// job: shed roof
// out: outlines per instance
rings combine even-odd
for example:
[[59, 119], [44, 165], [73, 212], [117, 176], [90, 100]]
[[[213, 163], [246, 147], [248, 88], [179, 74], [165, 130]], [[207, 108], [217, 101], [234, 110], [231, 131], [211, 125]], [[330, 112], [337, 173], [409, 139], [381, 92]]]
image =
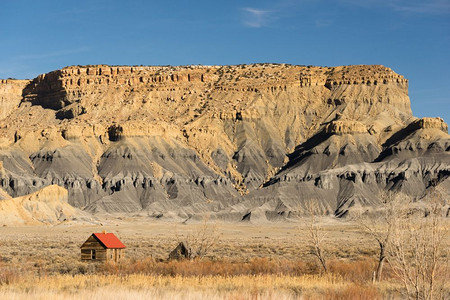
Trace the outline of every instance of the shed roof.
[[126, 246], [112, 233], [93, 233], [93, 234], [99, 241], [101, 243], [107, 248], [126, 248]]

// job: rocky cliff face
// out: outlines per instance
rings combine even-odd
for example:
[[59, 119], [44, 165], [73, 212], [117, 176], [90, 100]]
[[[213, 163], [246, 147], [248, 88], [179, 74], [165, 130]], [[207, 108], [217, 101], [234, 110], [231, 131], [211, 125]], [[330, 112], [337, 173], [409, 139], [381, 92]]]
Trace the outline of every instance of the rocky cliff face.
[[[283, 218], [300, 210], [306, 198], [320, 199], [323, 212], [343, 216], [355, 203], [376, 204], [373, 194], [384, 189], [403, 190], [420, 199], [431, 184], [436, 185], [449, 176], [449, 140], [446, 124], [440, 119], [426, 118], [418, 120], [411, 115], [407, 79], [383, 66], [311, 67], [269, 64], [230, 66], [142, 67], [113, 67], [104, 65], [66, 68], [41, 75], [31, 81], [9, 82], [15, 89], [0, 88], [0, 103], [6, 108], [0, 119], [0, 161], [4, 161], [0, 181], [0, 187], [11, 196], [24, 195], [52, 183], [67, 187], [71, 204], [91, 212], [138, 212], [157, 217], [186, 218], [206, 212], [215, 212], [216, 216], [234, 220]], [[391, 174], [404, 163], [408, 171], [400, 178]]]
[[6, 118], [13, 110], [17, 108], [22, 99], [22, 92], [25, 87], [31, 81], [27, 80], [20, 80], [9, 79], [5, 80], [0, 80], [0, 120]]

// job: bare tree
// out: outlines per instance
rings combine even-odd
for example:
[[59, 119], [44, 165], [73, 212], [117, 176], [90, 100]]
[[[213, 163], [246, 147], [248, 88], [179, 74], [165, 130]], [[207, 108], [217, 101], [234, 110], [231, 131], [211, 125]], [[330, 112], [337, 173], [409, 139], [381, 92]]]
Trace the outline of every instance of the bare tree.
[[305, 223], [308, 233], [308, 240], [310, 247], [310, 253], [315, 256], [318, 260], [325, 273], [327, 273], [328, 269], [326, 257], [326, 254], [324, 250], [324, 241], [326, 234], [323, 229], [320, 225], [317, 219], [316, 215], [318, 211], [317, 201], [311, 200], [306, 203], [306, 210], [309, 217], [305, 219]]
[[383, 268], [386, 258], [386, 252], [393, 234], [396, 219], [400, 217], [402, 213], [406, 213], [404, 207], [406, 207], [409, 200], [405, 195], [382, 191], [379, 195], [380, 203], [380, 208], [376, 210], [372, 209], [364, 212], [362, 207], [361, 209], [354, 219], [357, 223], [364, 231], [367, 234], [377, 242], [379, 247], [378, 263], [377, 264], [373, 279], [375, 281], [380, 281], [381, 279]]
[[436, 299], [443, 299], [446, 297], [444, 288], [448, 273], [449, 254], [449, 249], [445, 246], [444, 241], [449, 232], [450, 225], [448, 219], [444, 218], [443, 208], [445, 203], [440, 195], [435, 192], [423, 201], [424, 207], [418, 211], [424, 213], [424, 216], [419, 216], [411, 212], [408, 214], [396, 219], [393, 227], [392, 240], [388, 248], [387, 254], [388, 262], [395, 273], [402, 281], [409, 299], [423, 299], [427, 300]]
[[213, 247], [218, 243], [220, 239], [220, 235], [218, 229], [217, 223], [211, 223], [209, 220], [209, 215], [203, 218], [202, 224], [195, 225], [195, 227], [191, 232], [184, 236], [179, 235], [176, 231], [176, 237], [178, 241], [183, 243], [187, 250], [187, 255], [189, 259], [199, 259], [204, 257], [209, 254]]

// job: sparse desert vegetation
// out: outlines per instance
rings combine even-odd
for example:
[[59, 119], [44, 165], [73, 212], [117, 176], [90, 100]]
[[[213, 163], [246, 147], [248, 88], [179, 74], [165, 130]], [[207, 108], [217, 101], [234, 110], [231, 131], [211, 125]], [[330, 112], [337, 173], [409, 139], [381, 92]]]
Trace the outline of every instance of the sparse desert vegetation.
[[[374, 283], [373, 278], [378, 261], [379, 249], [374, 239], [354, 222], [320, 218], [320, 227], [325, 233], [322, 246], [326, 249], [328, 272], [325, 272], [310, 248], [307, 225], [303, 223], [277, 223], [262, 225], [216, 223], [215, 227], [220, 239], [203, 259], [167, 261], [167, 255], [176, 247], [179, 236], [189, 236], [204, 225], [198, 224], [179, 224], [110, 217], [103, 225], [61, 225], [49, 227], [0, 227], [0, 248], [1, 254], [0, 277], [0, 297], [16, 299], [28, 298], [37, 299], [79, 299], [101, 299], [113, 297], [123, 299], [173, 298], [188, 299], [383, 299], [403, 299], [408, 295], [400, 276], [390, 264], [386, 264], [380, 281]], [[127, 246], [126, 260], [118, 264], [84, 263], [80, 261], [80, 244], [93, 232], [99, 232], [103, 230], [116, 233]], [[441, 261], [448, 261], [449, 236], [445, 236], [441, 249], [446, 250], [440, 254]], [[440, 265], [436, 273], [436, 279], [442, 281], [448, 276]], [[450, 296], [450, 286], [447, 281], [440, 295], [443, 299]], [[440, 299], [437, 293], [432, 299]]]
[[[449, 145], [448, 125], [440, 118], [414, 118], [411, 111], [407, 78], [382, 65], [365, 65], [318, 67], [281, 64], [254, 64], [234, 66], [119, 66], [97, 65], [67, 67], [41, 75], [32, 80], [0, 80], [0, 298], [119, 298], [336, 299], [372, 299], [383, 298], [438, 299], [449, 298], [449, 200], [433, 206], [426, 196], [438, 189], [443, 191], [441, 200], [448, 199], [450, 186], [448, 175]], [[116, 234], [127, 246], [125, 254], [112, 250], [116, 264], [80, 262], [80, 246], [92, 233], [104, 230]], [[113, 259], [104, 248], [117, 249], [91, 240], [86, 246], [83, 259]], [[402, 198], [406, 204], [397, 206], [396, 197]], [[200, 222], [205, 215], [210, 221]]]

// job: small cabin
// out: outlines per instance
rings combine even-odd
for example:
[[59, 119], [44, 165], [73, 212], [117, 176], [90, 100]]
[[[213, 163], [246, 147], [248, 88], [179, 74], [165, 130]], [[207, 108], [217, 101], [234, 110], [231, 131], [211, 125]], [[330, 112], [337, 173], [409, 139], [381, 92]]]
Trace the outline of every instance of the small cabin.
[[179, 260], [188, 259], [189, 257], [189, 252], [187, 248], [183, 242], [180, 242], [176, 248], [169, 254], [169, 260]]
[[101, 233], [94, 233], [85, 241], [81, 247], [81, 261], [108, 261], [117, 262], [123, 259], [126, 246], [112, 233], [106, 233], [105, 231]]

